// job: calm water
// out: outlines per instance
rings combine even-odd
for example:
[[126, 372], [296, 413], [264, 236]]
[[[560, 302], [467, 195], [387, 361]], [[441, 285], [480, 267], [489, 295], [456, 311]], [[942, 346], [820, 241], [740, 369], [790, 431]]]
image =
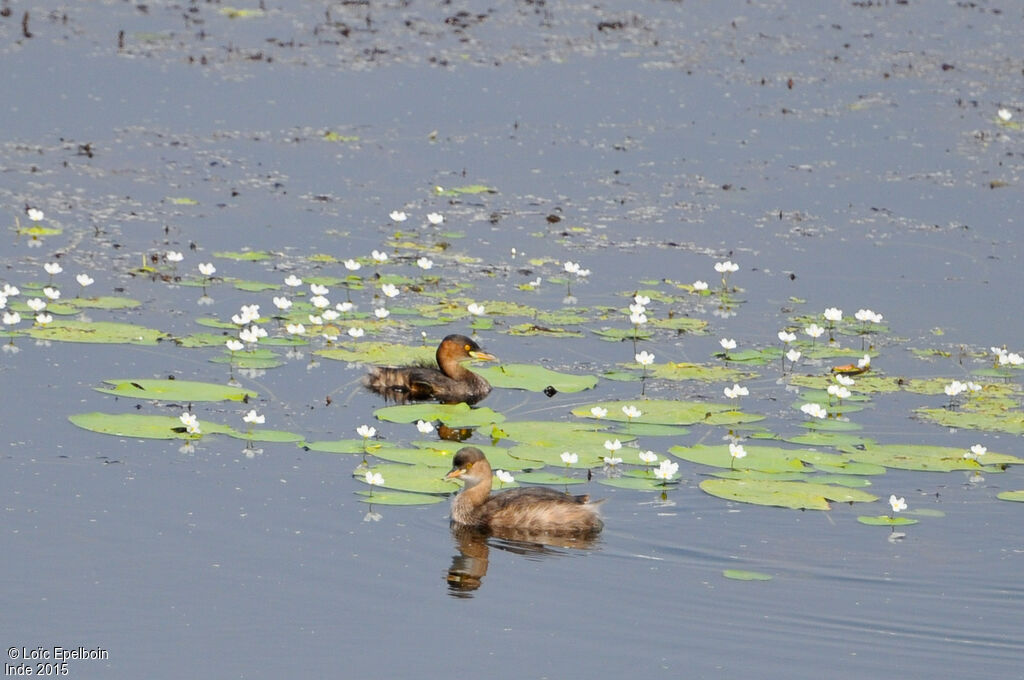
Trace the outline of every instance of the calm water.
[[[24, 38], [21, 7], [0, 22], [3, 91], [0, 202], [11, 226], [31, 204], [64, 231], [35, 248], [9, 228], [0, 239], [0, 283], [45, 282], [40, 264], [60, 258], [64, 295], [73, 295], [75, 272], [92, 272], [97, 292], [141, 299], [140, 311], [89, 314], [187, 334], [201, 331], [196, 316], [228, 317], [250, 301], [271, 308], [270, 295], [214, 285], [211, 306], [198, 306], [201, 290], [130, 275], [148, 253], [183, 249], [182, 273], [213, 260], [223, 275], [278, 283], [287, 273], [344, 275], [339, 264], [316, 269], [308, 255], [365, 256], [394, 234], [388, 211], [405, 208], [415, 222], [432, 209], [445, 213], [454, 251], [475, 259], [441, 274], [477, 284], [472, 296], [560, 310], [565, 287], [551, 282], [528, 294], [517, 286], [559, 268], [530, 258], [581, 261], [593, 274], [572, 287], [579, 305], [624, 305], [624, 293], [655, 279], [716, 281], [712, 263], [730, 256], [742, 266], [732, 279], [746, 301], [727, 319], [708, 308], [686, 310], [711, 322], [709, 336], [658, 336], [646, 346], [662, 361], [707, 361], [724, 335], [749, 346], [771, 346], [792, 311], [871, 307], [891, 324], [875, 365], [888, 375], [965, 377], [956, 352], [1004, 344], [1020, 352], [1021, 132], [995, 124], [999, 106], [1021, 118], [1021, 14], [985, 6], [844, 5], [825, 15], [816, 3], [739, 3], [371, 5], [284, 4], [259, 17], [230, 19], [209, 6], [148, 5], [148, 11], [114, 2], [33, 8]], [[1021, 468], [973, 481], [965, 475], [888, 471], [870, 491], [905, 496], [912, 508], [942, 510], [890, 542], [888, 530], [857, 525], [857, 515], [882, 513], [881, 504], [808, 513], [728, 503], [699, 491], [705, 468], [682, 462], [682, 483], [665, 498], [592, 484], [586, 490], [604, 498], [607, 528], [595, 546], [534, 552], [497, 540], [469, 547], [483, 582], [469, 594], [450, 590], [445, 575], [468, 547], [450, 533], [445, 506], [371, 508], [357, 500], [356, 459], [274, 444], [248, 459], [239, 441], [210, 437], [185, 454], [179, 443], [115, 438], [77, 430], [66, 416], [87, 411], [127, 412], [137, 404], [93, 392], [102, 379], [167, 376], [217, 382], [226, 377], [212, 350], [35, 342], [19, 337], [19, 352], [0, 355], [3, 402], [3, 639], [11, 647], [103, 647], [108, 660], [70, 662], [73, 678], [350, 676], [433, 677], [468, 672], [499, 678], [619, 677], [628, 673], [670, 677], [1024, 677], [1021, 505], [995, 500], [997, 491], [1024, 488]], [[351, 437], [381, 403], [356, 387], [362, 368], [311, 357], [308, 351], [279, 368], [238, 378], [257, 391], [270, 427], [299, 432], [311, 440]], [[1024, 456], [1020, 437], [945, 429], [910, 419], [911, 409], [944, 400], [905, 393], [877, 397], [856, 419], [878, 441], [970, 446]], [[632, 347], [597, 340], [510, 336], [500, 320], [480, 341], [503, 359], [595, 374], [631, 359]], [[579, 403], [637, 396], [639, 385], [604, 380], [591, 392], [553, 397], [497, 389], [484, 404], [514, 419], [563, 419]], [[784, 433], [799, 429], [776, 367], [762, 367], [744, 406]], [[653, 382], [652, 397], [719, 399], [721, 385]], [[644, 438], [645, 449], [721, 441], [724, 430], [695, 427], [684, 438]], [[500, 193], [448, 202], [432, 186], [493, 185]], [[215, 259], [212, 252], [246, 248], [282, 253], [267, 264]], [[403, 444], [417, 438], [411, 426], [376, 423], [383, 439]], [[769, 572], [773, 581], [746, 584], [721, 577], [730, 568]], [[212, 404], [201, 413], [220, 422], [237, 422], [237, 404]], [[908, 347], [948, 349], [954, 357], [922, 362]], [[420, 328], [397, 325], [385, 339], [415, 343]], [[327, 130], [360, 138], [348, 144], [321, 140]]]

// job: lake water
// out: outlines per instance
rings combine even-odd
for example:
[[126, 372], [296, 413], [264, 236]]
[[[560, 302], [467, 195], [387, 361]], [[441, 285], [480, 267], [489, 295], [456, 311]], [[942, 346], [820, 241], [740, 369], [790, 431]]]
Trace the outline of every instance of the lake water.
[[[602, 341], [592, 330], [630, 327], [622, 311], [637, 288], [680, 294], [673, 303], [651, 303], [651, 316], [688, 315], [710, 323], [706, 335], [659, 331], [639, 345], [664, 362], [712, 363], [724, 336], [746, 349], [778, 347], [777, 331], [830, 306], [881, 311], [889, 331], [874, 337], [873, 372], [894, 377], [962, 379], [991, 364], [992, 345], [1020, 353], [1022, 118], [1021, 12], [984, 3], [812, 2], [482, 3], [265, 3], [263, 13], [232, 17], [220, 4], [37, 3], [0, 17], [2, 112], [0, 285], [56, 284], [73, 298], [79, 271], [96, 278], [88, 293], [139, 300], [137, 309], [86, 311], [93, 321], [129, 321], [180, 337], [210, 331], [197, 318], [229, 318], [245, 303], [271, 310], [275, 291], [247, 292], [225, 282], [191, 286], [199, 262], [215, 262], [218, 276], [279, 284], [288, 275], [345, 277], [340, 260], [386, 249], [392, 260], [376, 270], [416, 277], [412, 240], [437, 260], [438, 288], [472, 285], [447, 297], [516, 302], [543, 311], [586, 310], [579, 336], [515, 335], [509, 329], [530, 319], [496, 316], [476, 337], [503, 361], [597, 375], [633, 363], [632, 343]], [[176, 378], [222, 383], [230, 376], [217, 348], [41, 341], [21, 335], [0, 357], [4, 563], [0, 568], [8, 665], [40, 647], [103, 649], [107, 659], [69, 661], [69, 678], [442, 676], [465, 673], [497, 678], [621, 677], [1024, 677], [1023, 505], [995, 498], [1002, 491], [1024, 489], [1024, 471], [926, 472], [893, 469], [870, 479], [878, 502], [802, 511], [725, 501], [699, 489], [713, 469], [680, 459], [679, 482], [663, 495], [599, 485], [605, 471], [578, 489], [604, 499], [605, 530], [592, 546], [536, 548], [502, 540], [467, 542], [450, 532], [446, 504], [398, 507], [361, 503], [358, 455], [321, 453], [288, 443], [262, 443], [251, 458], [243, 441], [210, 435], [183, 452], [182, 441], [109, 436], [79, 429], [67, 417], [86, 412], [178, 414], [182, 407], [103, 395], [92, 389], [108, 379]], [[255, 406], [273, 427], [313, 441], [353, 438], [360, 424], [374, 424], [382, 441], [404, 446], [423, 437], [410, 425], [375, 420], [382, 400], [358, 387], [365, 366], [319, 358], [319, 339], [266, 371], [233, 371], [256, 403], [195, 403], [200, 418], [242, 428], [241, 414]], [[947, 396], [901, 391], [876, 395], [852, 418], [879, 443], [972, 446], [1024, 457], [1019, 433], [945, 428], [918, 418], [913, 409], [948, 405]], [[482, 404], [513, 420], [569, 421], [571, 408], [599, 401], [640, 399], [640, 382], [601, 379], [593, 390], [552, 396], [498, 387]], [[753, 366], [741, 406], [772, 432], [800, 433], [799, 398], [774, 362]], [[398, 312], [367, 335], [405, 345], [469, 330], [469, 318], [430, 327]], [[648, 380], [645, 397], [722, 401], [723, 382]], [[728, 280], [739, 300], [730, 309], [674, 286], [702, 279], [720, 288], [713, 264], [730, 258], [741, 266]], [[857, 516], [887, 514], [889, 493], [905, 497], [911, 510], [942, 511], [898, 530], [860, 525]], [[684, 436], [639, 438], [640, 449], [722, 443], [730, 428], [695, 425]], [[62, 233], [33, 240], [17, 231], [30, 206]], [[167, 249], [184, 252], [185, 260], [150, 277], [138, 268]], [[452, 569], [476, 569], [476, 589], [449, 587]], [[275, 253], [254, 263], [213, 254], [245, 248]], [[492, 186], [497, 193], [443, 196], [433, 187]], [[727, 568], [769, 574], [773, 580], [746, 582], [722, 577]], [[583, 264], [590, 276], [564, 283], [566, 259]], [[824, 375], [830, 362], [804, 362], [797, 374]], [[1008, 410], [1021, 417], [1018, 371]], [[418, 294], [407, 289], [392, 305], [413, 307]], [[425, 226], [432, 210], [446, 216], [442, 228]], [[55, 260], [65, 271], [50, 278], [42, 265]], [[369, 289], [351, 293], [368, 312]]]

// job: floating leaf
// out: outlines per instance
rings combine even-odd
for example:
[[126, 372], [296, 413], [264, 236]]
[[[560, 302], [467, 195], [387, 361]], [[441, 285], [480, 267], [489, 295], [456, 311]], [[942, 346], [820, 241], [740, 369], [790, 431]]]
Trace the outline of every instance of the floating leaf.
[[[179, 418], [175, 416], [168, 416], [133, 414], [113, 414], [94, 412], [73, 415], [68, 418], [73, 424], [84, 429], [104, 434], [151, 439], [196, 439], [193, 435], [186, 433]], [[228, 434], [233, 432], [232, 428], [208, 421], [198, 421], [203, 435], [216, 434]]]
[[789, 437], [783, 437], [782, 440], [789, 443], [814, 446], [843, 447], [859, 446], [874, 443], [874, 440], [868, 439], [857, 435], [835, 432], [812, 431], [808, 433]]
[[857, 521], [865, 525], [878, 526], [902, 526], [916, 524], [918, 520], [902, 517], [891, 517], [883, 515], [881, 516], [858, 516]]
[[313, 353], [323, 357], [336, 360], [386, 366], [412, 365], [421, 363], [436, 366], [435, 359], [436, 347], [414, 346], [380, 342], [365, 342], [363, 343], [349, 343], [329, 349], [319, 350]]
[[363, 454], [365, 446], [365, 453], [371, 454], [375, 454], [382, 449], [394, 447], [395, 445], [385, 441], [356, 439], [346, 439], [340, 440], [307, 442], [304, 447], [310, 450], [329, 453], [346, 454]]
[[629, 340], [650, 340], [653, 336], [651, 332], [640, 330], [635, 330], [632, 328], [603, 328], [599, 330], [591, 330], [591, 332], [599, 336], [604, 340], [614, 342], [619, 342]]
[[740, 480], [726, 479], [710, 479], [700, 483], [700, 488], [707, 493], [724, 499], [760, 505], [784, 507], [794, 509], [804, 509], [829, 510], [828, 500], [839, 502], [871, 502], [877, 500], [876, 496], [854, 489], [800, 481]]
[[[597, 431], [598, 426], [585, 423], [578, 423], [555, 421], [510, 421], [495, 426], [490, 434], [495, 439], [508, 438], [523, 445], [512, 450], [514, 456], [560, 465], [565, 465], [556, 457], [565, 451], [580, 453], [591, 451], [595, 460], [599, 451], [604, 451], [603, 445], [605, 440], [617, 438], [605, 432]], [[628, 441], [632, 437], [618, 436], [621, 441]], [[555, 459], [550, 458], [554, 450]]]
[[950, 428], [957, 428], [1004, 432], [1016, 435], [1024, 434], [1024, 412], [1018, 411], [997, 411], [953, 410], [942, 408], [915, 408], [915, 413], [924, 420]]
[[[512, 455], [510, 450], [502, 447], [478, 444], [475, 443], [471, 445], [482, 450], [494, 470], [502, 469], [514, 472], [526, 469], [534, 469], [543, 467], [543, 463], [537, 460], [532, 460]], [[428, 442], [413, 442], [414, 446], [423, 451], [428, 451], [433, 455], [426, 464], [433, 464], [451, 466], [451, 461], [455, 452], [467, 445], [461, 442], [439, 440]]]
[[613, 434], [621, 439], [622, 435], [626, 435], [630, 437], [643, 436], [681, 436], [689, 433], [689, 429], [681, 426], [670, 425], [652, 424], [634, 422], [628, 423], [614, 430]]
[[250, 431], [241, 431], [235, 430], [224, 433], [229, 436], [239, 439], [254, 442], [285, 443], [298, 443], [304, 440], [303, 436], [293, 432], [269, 429], [254, 429]]
[[996, 497], [1001, 500], [1019, 502], [1024, 502], [1024, 490], [1016, 490], [1012, 491], [999, 492]]
[[587, 480], [582, 478], [572, 477], [561, 474], [549, 472], [520, 472], [515, 475], [515, 481], [533, 484], [548, 485], [571, 485], [584, 484]]
[[742, 371], [718, 364], [697, 364], [682, 362], [667, 362], [656, 364], [650, 369], [650, 373], [657, 378], [680, 381], [685, 380], [697, 380], [705, 382], [736, 382], [756, 377], [756, 374]]
[[743, 570], [727, 569], [728, 570], [723, 570], [722, 575], [726, 578], [743, 581], [766, 581], [774, 579], [771, 575], [759, 572]]
[[137, 379], [107, 379], [102, 382], [114, 386], [110, 388], [95, 388], [98, 392], [124, 397], [167, 401], [186, 402], [239, 401], [259, 397], [257, 392], [233, 386], [185, 380]]
[[535, 392], [543, 392], [550, 386], [563, 393], [573, 393], [592, 388], [597, 384], [597, 377], [589, 375], [575, 375], [557, 372], [544, 367], [530, 364], [503, 364], [496, 366], [483, 366], [473, 369], [490, 382], [493, 386], [503, 388], [523, 389]]
[[360, 501], [369, 504], [396, 506], [427, 505], [439, 503], [446, 500], [445, 496], [398, 491], [378, 490], [374, 491], [357, 491], [356, 494], [360, 496]]
[[458, 187], [450, 188], [435, 187], [434, 192], [437, 196], [448, 197], [454, 197], [466, 194], [470, 195], [486, 193], [497, 193], [497, 189], [483, 185], [467, 185]]
[[276, 284], [265, 283], [259, 281], [231, 280], [230, 282], [236, 289], [248, 292], [263, 292], [271, 290], [277, 290], [281, 287]]
[[650, 492], [661, 491], [674, 488], [678, 481], [666, 483], [665, 481], [655, 478], [651, 475], [650, 477], [639, 477], [631, 476], [613, 477], [601, 479], [597, 479], [598, 483], [607, 486], [618, 488], [640, 491], [646, 491]]
[[701, 423], [718, 425], [756, 422], [764, 419], [763, 415], [743, 413], [735, 410], [732, 405], [709, 402], [637, 399], [628, 401], [611, 401], [585, 405], [572, 410], [573, 415], [590, 418], [594, 418], [591, 409], [595, 407], [605, 408], [608, 412], [604, 419], [622, 422], [631, 420], [623, 413], [622, 408], [631, 405], [642, 411], [642, 415], [637, 418], [632, 418], [632, 422], [653, 424], [686, 425]]
[[44, 327], [35, 326], [26, 330], [25, 333], [33, 338], [66, 342], [154, 345], [159, 341], [170, 337], [165, 332], [128, 323], [110, 322], [56, 321]]
[[579, 331], [557, 327], [543, 326], [531, 323], [525, 323], [516, 325], [510, 326], [507, 331], [510, 335], [525, 336], [569, 337], [582, 337], [583, 333]]
[[323, 136], [324, 141], [339, 142], [354, 142], [359, 141], [360, 137], [351, 135], [342, 135], [332, 131], [328, 131]]
[[786, 472], [799, 472], [805, 470], [804, 461], [834, 461], [841, 464], [843, 457], [808, 449], [788, 449], [776, 447], [745, 445], [746, 457], [734, 460], [727, 445], [712, 446], [696, 445], [691, 447], [673, 446], [668, 452], [687, 461], [724, 468], [775, 473]]
[[78, 297], [65, 299], [62, 302], [76, 309], [101, 309], [110, 310], [133, 309], [139, 307], [142, 303], [137, 300], [129, 298], [109, 296], [101, 296], [103, 297], [85, 298]]
[[384, 407], [376, 410], [374, 414], [378, 419], [390, 422], [401, 423], [411, 423], [421, 420], [429, 422], [440, 421], [452, 427], [474, 427], [504, 422], [505, 416], [485, 407], [473, 408], [464, 403], [450, 404], [424, 403]]
[[656, 318], [650, 319], [647, 325], [651, 327], [666, 330], [674, 330], [687, 333], [702, 334], [708, 326], [708, 321], [686, 317], [673, 317], [671, 318]]
[[[926, 445], [885, 445], [877, 444], [863, 447], [841, 448], [852, 460], [867, 463], [872, 463], [890, 468], [924, 471], [934, 471], [945, 472], [957, 470], [979, 470], [983, 468], [978, 462], [962, 457], [967, 449]], [[985, 465], [1022, 464], [1024, 460], [1010, 455], [989, 452], [980, 458]]]
[[457, 491], [462, 487], [455, 482], [444, 478], [444, 473], [437, 468], [417, 465], [389, 464], [382, 464], [368, 468], [360, 465], [352, 474], [357, 480], [365, 482], [365, 472], [370, 471], [380, 473], [384, 479], [383, 487], [403, 491], [409, 491], [421, 493], [452, 493]]
[[245, 251], [241, 252], [233, 251], [217, 251], [213, 253], [213, 257], [242, 261], [261, 261], [273, 258], [273, 254], [267, 251]]

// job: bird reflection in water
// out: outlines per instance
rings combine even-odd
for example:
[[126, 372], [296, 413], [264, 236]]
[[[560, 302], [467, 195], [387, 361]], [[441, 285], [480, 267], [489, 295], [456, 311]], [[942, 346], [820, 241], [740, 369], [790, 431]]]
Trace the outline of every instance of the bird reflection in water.
[[451, 531], [458, 553], [454, 555], [446, 576], [449, 592], [453, 597], [464, 598], [472, 597], [473, 592], [480, 588], [488, 569], [490, 549], [494, 548], [533, 559], [572, 555], [576, 551], [596, 550], [601, 543], [597, 534], [585, 535], [567, 535], [548, 532], [509, 528], [487, 530], [452, 523]]

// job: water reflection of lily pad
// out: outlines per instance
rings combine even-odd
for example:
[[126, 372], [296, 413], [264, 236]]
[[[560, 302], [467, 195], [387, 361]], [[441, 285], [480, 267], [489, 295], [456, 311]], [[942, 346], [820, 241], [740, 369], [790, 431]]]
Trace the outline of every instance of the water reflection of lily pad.
[[[588, 404], [572, 410], [573, 415], [590, 418], [595, 418], [591, 409], [602, 408], [608, 412], [603, 418], [612, 421], [675, 425], [690, 425], [700, 423], [722, 425], [755, 422], [765, 419], [764, 415], [745, 413], [734, 410], [733, 406], [726, 404], [709, 402], [637, 399], [628, 401], [613, 401]], [[624, 414], [622, 407], [632, 406], [643, 412], [640, 416], [631, 419]]]
[[[195, 437], [185, 432], [180, 419], [175, 416], [169, 416], [134, 414], [113, 414], [93, 412], [73, 415], [68, 418], [75, 425], [84, 429], [104, 434], [151, 439], [194, 439]], [[214, 434], [228, 434], [234, 432], [230, 427], [207, 421], [198, 421], [203, 435]]]
[[396, 506], [427, 505], [439, 503], [446, 500], [445, 496], [439, 495], [415, 493], [411, 492], [380, 490], [373, 491], [356, 491], [362, 503], [381, 505]]
[[541, 366], [530, 364], [502, 364], [497, 366], [483, 366], [473, 369], [496, 387], [520, 389], [536, 392], [543, 392], [550, 386], [559, 392], [568, 393], [578, 392], [595, 387], [598, 381], [597, 377], [589, 375], [576, 375], [557, 372]]
[[828, 501], [841, 502], [871, 502], [877, 500], [876, 496], [857, 489], [800, 481], [742, 480], [727, 479], [710, 479], [700, 483], [700, 488], [708, 494], [729, 500], [760, 505], [800, 509], [830, 510]]
[[189, 402], [226, 401], [242, 401], [248, 398], [256, 398], [259, 393], [236, 386], [185, 380], [137, 379], [107, 379], [102, 382], [114, 386], [110, 388], [95, 388], [98, 392], [124, 397], [155, 400]]
[[464, 403], [449, 404], [423, 403], [417, 404], [390, 406], [378, 409], [373, 413], [378, 419], [390, 422], [401, 423], [411, 423], [421, 420], [429, 422], [438, 421], [453, 427], [474, 427], [503, 422], [506, 416], [485, 407], [473, 408]]
[[[849, 458], [856, 461], [875, 464], [898, 469], [945, 472], [957, 470], [983, 470], [981, 463], [963, 457], [967, 449], [919, 444], [893, 444], [887, 445], [877, 444], [863, 447], [842, 448]], [[988, 452], [979, 459], [984, 466], [994, 466], [1024, 463], [1024, 459], [1005, 454]], [[990, 472], [994, 469], [984, 468]]]
[[28, 329], [24, 332], [33, 338], [64, 342], [154, 345], [161, 340], [166, 339], [170, 336], [163, 331], [148, 328], [127, 323], [113, 322], [90, 322], [70, 321], [56, 321], [44, 327], [36, 326]]

